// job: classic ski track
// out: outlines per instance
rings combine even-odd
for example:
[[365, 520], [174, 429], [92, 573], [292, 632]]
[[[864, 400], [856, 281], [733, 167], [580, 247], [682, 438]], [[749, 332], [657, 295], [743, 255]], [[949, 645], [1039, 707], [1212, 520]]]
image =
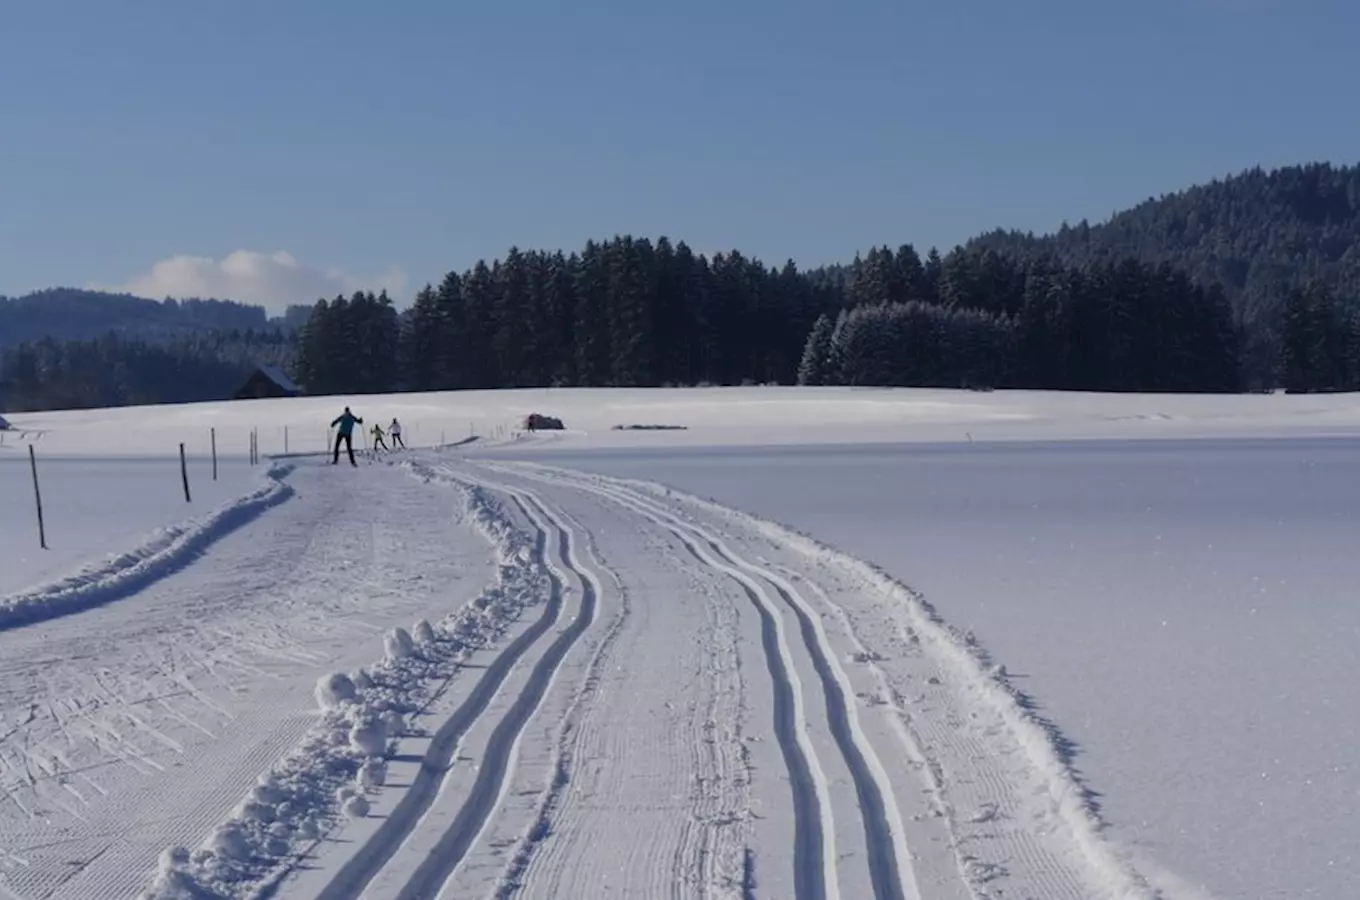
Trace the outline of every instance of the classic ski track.
[[[1003, 684], [993, 681], [975, 654], [969, 635], [960, 636], [929, 609], [915, 606], [923, 601], [869, 564], [777, 524], [655, 483], [619, 479], [527, 462], [514, 469], [548, 483], [621, 491], [659, 504], [671, 497], [765, 536], [804, 559], [835, 561], [849, 579], [891, 598], [903, 594], [905, 616], [896, 622], [897, 636], [921, 671], [909, 676], [926, 682], [926, 690], [882, 669], [896, 715], [894, 727], [909, 757], [921, 761], [929, 791], [945, 816], [962, 881], [977, 898], [989, 900], [1027, 889], [1046, 898], [1118, 898], [1122, 900], [1162, 900], [1166, 895], [1102, 838], [1100, 822], [1074, 797], [1081, 787], [1071, 775], [1056, 775], [1047, 756], [1055, 753], [1045, 727], [1028, 719]], [[1031, 823], [1021, 801], [1027, 795], [1041, 796], [1058, 821], [1051, 824]], [[1075, 859], [1065, 860], [1046, 841], [1056, 824]], [[990, 853], [997, 862], [983, 861], [969, 848], [1000, 840]], [[966, 769], [949, 773], [942, 766], [941, 750]], [[1011, 863], [1020, 870], [1021, 884], [1007, 883]], [[966, 798], [972, 809], [959, 810], [959, 798]], [[852, 626], [852, 638], [863, 647], [863, 642]], [[994, 742], [1000, 734], [1006, 745], [999, 749]], [[1008, 759], [1014, 756], [1022, 761], [1017, 769]]]
[[[639, 534], [649, 553], [661, 554], [674, 572], [697, 586], [693, 593], [702, 596], [706, 623], [719, 643], [702, 648], [726, 665], [702, 666], [696, 676], [705, 679], [706, 712], [692, 720], [686, 739], [678, 739], [647, 755], [667, 773], [678, 774], [689, 804], [661, 828], [627, 833], [613, 852], [625, 852], [633, 864], [627, 869], [642, 881], [625, 881], [633, 895], [648, 885], [647, 896], [753, 899], [753, 858], [749, 840], [751, 767], [740, 727], [749, 715], [735, 628], [741, 604], [718, 585], [728, 579], [708, 568], [697, 568], [674, 534], [665, 528], [639, 529], [619, 529]], [[595, 794], [590, 779], [618, 780], [597, 770], [583, 773], [574, 768], [577, 762], [587, 762], [611, 727], [597, 718], [609, 705], [590, 701], [572, 718], [558, 706], [553, 714], [564, 716], [558, 733], [557, 756], [541, 752], [541, 771], [552, 772], [552, 819], [532, 818], [542, 803], [517, 811], [527, 825], [501, 822], [497, 836], [499, 846], [507, 832], [534, 833], [533, 852], [518, 883], [504, 879], [488, 896], [503, 899], [516, 893], [532, 897], [593, 896], [586, 890], [629, 875], [607, 866], [602, 870], [591, 861], [601, 854], [580, 829], [598, 836], [608, 819], [601, 806], [611, 801]], [[621, 639], [610, 659], [626, 654], [634, 665], [648, 633], [647, 606], [642, 606], [640, 625], [609, 637]], [[629, 692], [629, 681], [585, 670], [573, 676], [592, 693]], [[620, 507], [612, 501], [596, 497], [600, 511], [614, 520]], [[624, 579], [613, 569], [621, 605], [631, 605]], [[596, 565], [607, 569], [595, 550], [595, 534], [583, 527]], [[722, 721], [735, 729], [723, 736], [714, 731]], [[517, 859], [508, 867], [511, 874], [520, 871]], [[570, 738], [565, 749], [559, 745], [563, 736]], [[564, 770], [561, 750], [569, 752]], [[631, 804], [626, 794], [615, 798]], [[574, 498], [582, 492], [567, 490]]]
[[857, 708], [850, 699], [855, 694], [825, 634], [824, 627], [792, 584], [765, 567], [753, 564], [734, 552], [717, 536], [699, 526], [682, 521], [651, 500], [607, 487], [604, 492], [619, 502], [643, 507], [706, 542], [720, 558], [768, 582], [797, 618], [806, 649], [823, 685], [829, 730], [847, 764], [854, 782], [862, 817], [872, 884], [876, 900], [922, 900], [904, 836], [905, 830], [886, 770], [861, 728]]
[[[800, 900], [839, 900], [833, 818], [827, 781], [807, 730], [801, 679], [797, 673], [779, 608], [759, 582], [714, 555], [677, 525], [663, 520], [646, 508], [600, 490], [565, 479], [556, 480], [514, 470], [546, 483], [586, 490], [641, 514], [658, 526], [670, 531], [699, 563], [720, 572], [737, 582], [761, 617], [762, 642], [776, 692], [775, 705], [776, 733], [789, 770], [795, 810], [795, 896]], [[799, 782], [812, 788], [800, 790]]]
[[[529, 679], [490, 735], [472, 789], [452, 821], [422, 861], [393, 895], [394, 900], [434, 900], [457, 871], [472, 846], [477, 843], [490, 822], [510, 781], [524, 728], [542, 703], [566, 654], [593, 622], [597, 605], [596, 582], [572, 566], [571, 534], [551, 513], [546, 517], [558, 536], [558, 550], [563, 553], [563, 565], [579, 578], [582, 587], [581, 608], [575, 619], [558, 633], [558, 637], [548, 646], [531, 671]], [[544, 543], [539, 543], [539, 554], [551, 580], [555, 623], [560, 613], [566, 588], [565, 573], [549, 560]], [[519, 504], [525, 514], [539, 528], [540, 524], [526, 505]]]
[[795, 588], [786, 580], [765, 567], [749, 562], [731, 549], [720, 537], [693, 523], [680, 520], [654, 500], [614, 486], [573, 484], [574, 488], [589, 491], [631, 509], [674, 532], [677, 528], [705, 543], [718, 558], [768, 583], [796, 617], [804, 644], [823, 687], [828, 728], [848, 768], [855, 787], [864, 829], [868, 864], [875, 900], [922, 900], [905, 839], [905, 830], [888, 775], [879, 757], [863, 733], [855, 704], [850, 700], [855, 694], [826, 636], [824, 627]]
[[[584, 678], [572, 696], [557, 732], [554, 756], [553, 778], [539, 798], [532, 825], [519, 840], [494, 895], [499, 900], [506, 900], [533, 883], [529, 872], [539, 845], [534, 834], [550, 827], [568, 780], [572, 754], [569, 746], [570, 740], [579, 730], [579, 722], [589, 711], [589, 702], [593, 697], [614, 644], [632, 612], [622, 582], [617, 573], [603, 564], [594, 545], [594, 536], [564, 512], [557, 517], [573, 532], [580, 528], [593, 569], [608, 571], [614, 583], [620, 602], [589, 660]], [[559, 552], [562, 562], [593, 582], [597, 598], [603, 598], [605, 593], [599, 577], [576, 558], [574, 545], [568, 541], [568, 532], [563, 530]], [[544, 516], [549, 515], [540, 500], [531, 493], [507, 486], [497, 487], [537, 507]]]
[[[410, 836], [415, 833], [442, 792], [465, 735], [480, 719], [514, 668], [530, 650], [560, 619], [563, 593], [555, 587], [539, 618], [501, 649], [489, 663], [466, 699], [440, 726], [425, 752], [419, 771], [384, 823], [353, 856], [346, 861], [316, 896], [316, 900], [353, 900], [363, 895], [369, 884], [387, 865]], [[522, 512], [535, 530], [535, 556], [541, 561], [546, 559], [548, 528], [522, 505]]]
[[[849, 615], [843, 607], [833, 601], [823, 587], [809, 579], [804, 579], [809, 587], [840, 621], [856, 652], [873, 676], [881, 696], [891, 697], [894, 706], [898, 713], [888, 718], [891, 729], [906, 751], [909, 761], [926, 785], [931, 802], [931, 813], [938, 816], [944, 823], [960, 881], [974, 897], [980, 896], [971, 883], [967, 859], [962, 850], [962, 843], [948, 799], [948, 795], [936, 765], [931, 762], [917, 737], [908, 726], [908, 717], [899, 711], [906, 706], [904, 698], [892, 687], [888, 675], [876, 660], [876, 656], [860, 638]], [[795, 570], [786, 567], [776, 566], [788, 575], [796, 575]]]

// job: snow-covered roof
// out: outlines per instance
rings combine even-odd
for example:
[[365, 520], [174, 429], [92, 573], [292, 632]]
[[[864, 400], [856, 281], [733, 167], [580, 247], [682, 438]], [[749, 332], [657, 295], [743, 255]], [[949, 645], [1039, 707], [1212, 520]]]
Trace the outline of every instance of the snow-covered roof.
[[258, 367], [264, 375], [280, 387], [289, 392], [299, 392], [298, 388], [295, 384], [282, 370], [275, 366], [269, 365], [262, 365]]

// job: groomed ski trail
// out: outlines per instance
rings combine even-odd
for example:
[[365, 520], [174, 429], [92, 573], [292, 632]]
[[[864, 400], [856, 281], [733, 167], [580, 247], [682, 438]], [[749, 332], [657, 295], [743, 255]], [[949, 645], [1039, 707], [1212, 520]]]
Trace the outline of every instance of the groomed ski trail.
[[[677, 518], [657, 504], [610, 488], [577, 485], [573, 486], [590, 491], [635, 512], [675, 535], [695, 560], [720, 572], [738, 583], [760, 615], [767, 660], [776, 683], [775, 726], [794, 783], [809, 765], [799, 752], [812, 746], [804, 727], [793, 727], [806, 721], [783, 615], [760, 582], [768, 584], [798, 620], [798, 629], [825, 695], [825, 715], [829, 730], [850, 771], [862, 816], [870, 879], [875, 900], [922, 900], [905, 842], [902, 821], [882, 763], [861, 732], [856, 707], [846, 699], [853, 694], [820, 625], [795, 589], [772, 571], [743, 559], [710, 532]], [[795, 809], [800, 827], [794, 855], [798, 861], [796, 897], [839, 897], [834, 845], [829, 839], [826, 853], [808, 844], [821, 839], [823, 820], [832, 834], [826, 778], [819, 770], [810, 776], [817, 789], [814, 803], [795, 791]], [[820, 886], [814, 873], [825, 879]]]
[[[875, 705], [895, 719], [882, 732], [896, 736], [894, 750], [880, 745], [882, 759], [899, 754], [918, 761], [914, 773], [941, 818], [957, 875], [972, 897], [1034, 896], [1110, 900], [1154, 900], [1163, 896], [1134, 866], [1128, 854], [1105, 839], [1101, 823], [1087, 804], [1085, 790], [1064, 762], [1051, 725], [1035, 717], [971, 638], [954, 631], [916, 594], [873, 567], [782, 526], [656, 484], [612, 478], [528, 462], [480, 462], [500, 475], [512, 473], [538, 482], [590, 492], [651, 515], [684, 532], [713, 540], [715, 554], [734, 542], [758, 548], [760, 556], [783, 556], [804, 580], [819, 587], [813, 594], [853, 626], [840, 656], [852, 657], [851, 644], [871, 648], [857, 662], [856, 683], [871, 683], [864, 676], [887, 680], [889, 696], [860, 691], [876, 698]], [[929, 862], [931, 883], [943, 883], [939, 859]], [[899, 798], [906, 796], [899, 773], [894, 773]], [[914, 843], [911, 851], [920, 857], [924, 848]]]
[[[315, 723], [313, 688], [317, 676], [334, 666], [357, 667], [382, 656], [382, 630], [394, 619], [404, 622], [459, 603], [462, 589], [472, 594], [489, 576], [483, 542], [459, 523], [452, 498], [432, 495], [395, 473], [343, 481], [303, 464], [289, 478], [298, 490], [292, 499], [194, 551], [190, 560], [114, 602], [0, 634], [0, 885], [17, 897], [68, 900], [132, 898], [154, 876], [162, 850], [204, 842], [270, 767]], [[409, 530], [409, 515], [430, 524], [416, 533]]]
[[[608, 572], [615, 586], [604, 594], [603, 628], [589, 633], [576, 662], [562, 667], [560, 686], [550, 693], [524, 742], [521, 763], [505, 805], [467, 864], [448, 887], [446, 895], [534, 899], [574, 896], [753, 898], [751, 767], [741, 729], [750, 711], [736, 641], [736, 599], [719, 578], [698, 567], [663, 531], [619, 525], [616, 505], [593, 505], [578, 492], [532, 491], [497, 480], [500, 489], [536, 499], [566, 518], [588, 548], [593, 570]], [[792, 808], [780, 803], [770, 823], [791, 848], [792, 831], [784, 832]], [[460, 467], [460, 475], [492, 485], [481, 471], [468, 476]]]

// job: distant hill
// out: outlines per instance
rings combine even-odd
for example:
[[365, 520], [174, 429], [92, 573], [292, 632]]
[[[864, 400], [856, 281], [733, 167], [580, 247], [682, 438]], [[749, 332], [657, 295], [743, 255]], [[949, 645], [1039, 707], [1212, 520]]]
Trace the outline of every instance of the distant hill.
[[300, 317], [293, 309], [285, 317], [270, 319], [264, 308], [224, 300], [204, 299], [157, 301], [129, 295], [70, 288], [53, 288], [14, 298], [0, 297], [0, 349], [11, 348], [23, 342], [49, 338], [59, 341], [87, 340], [113, 333], [125, 338], [160, 342], [191, 334], [219, 331], [240, 331], [273, 329], [294, 330], [304, 322], [309, 308], [304, 308]]
[[1319, 163], [1265, 171], [1257, 167], [1236, 175], [1146, 201], [1097, 225], [1082, 222], [1045, 236], [1009, 231], [993, 231], [970, 241], [966, 248], [1031, 258], [1051, 255], [1072, 266], [1132, 257], [1148, 263], [1168, 262], [1202, 284], [1221, 283], [1245, 332], [1244, 366], [1251, 381], [1266, 380], [1277, 362], [1285, 299], [1290, 290], [1318, 280], [1329, 287], [1343, 306], [1360, 306], [1360, 167]]

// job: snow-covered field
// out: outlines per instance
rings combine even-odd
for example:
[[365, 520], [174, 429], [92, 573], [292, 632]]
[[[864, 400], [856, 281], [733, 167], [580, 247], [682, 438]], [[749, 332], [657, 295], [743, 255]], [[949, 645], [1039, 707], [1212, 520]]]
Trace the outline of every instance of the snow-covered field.
[[[1360, 773], [1349, 758], [1359, 719], [1355, 538], [1360, 397], [1054, 395], [1038, 393], [749, 388], [648, 391], [538, 391], [347, 398], [368, 424], [402, 418], [412, 450], [354, 469], [315, 456], [345, 398], [322, 398], [9, 416], [0, 451], [0, 898], [326, 897], [706, 897], [889, 898], [1344, 897], [1355, 880]], [[52, 550], [37, 550], [26, 442], [37, 447]], [[521, 435], [516, 423], [531, 410], [563, 417], [567, 432]], [[293, 454], [251, 468], [243, 458], [253, 428], [264, 452]], [[183, 503], [178, 444], [189, 450], [194, 504]], [[207, 470], [208, 428], [218, 429], [219, 482]]]

